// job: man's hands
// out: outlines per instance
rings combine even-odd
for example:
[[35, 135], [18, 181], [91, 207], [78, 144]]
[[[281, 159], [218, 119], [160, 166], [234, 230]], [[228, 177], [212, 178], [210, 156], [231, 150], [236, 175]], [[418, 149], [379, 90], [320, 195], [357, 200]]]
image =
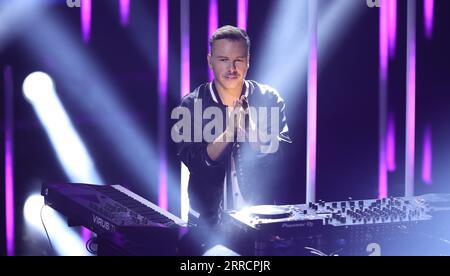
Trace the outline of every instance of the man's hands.
[[250, 112], [248, 100], [245, 96], [241, 96], [241, 98], [234, 101], [233, 106], [228, 109], [229, 117], [228, 124], [224, 132], [212, 143], [207, 146], [207, 153], [213, 161], [217, 161], [220, 157], [229, 143], [240, 142], [248, 142], [253, 150], [259, 153], [263, 144], [261, 143], [256, 124], [253, 119]]
[[[257, 132], [257, 126], [252, 117], [250, 112], [248, 100], [245, 96], [241, 96], [240, 100], [235, 100], [233, 106], [231, 113], [231, 119], [227, 127], [227, 132], [230, 137], [237, 138], [237, 142], [249, 142], [252, 149], [255, 151], [259, 152], [261, 144], [259, 141], [259, 136]], [[251, 132], [254, 135], [250, 135]]]

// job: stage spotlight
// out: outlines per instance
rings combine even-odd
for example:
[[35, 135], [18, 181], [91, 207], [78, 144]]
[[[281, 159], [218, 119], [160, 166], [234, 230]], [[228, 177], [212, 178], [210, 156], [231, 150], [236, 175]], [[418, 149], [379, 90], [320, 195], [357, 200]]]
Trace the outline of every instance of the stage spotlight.
[[63, 256], [89, 256], [90, 254], [86, 251], [84, 243], [77, 232], [67, 227], [66, 220], [53, 209], [46, 207], [43, 208], [44, 204], [44, 198], [36, 193], [27, 198], [23, 210], [23, 216], [27, 225], [32, 229], [39, 232], [39, 234], [45, 237], [46, 233], [43, 225], [44, 224], [55, 251], [55, 254]]
[[40, 98], [46, 99], [50, 95], [54, 89], [54, 85], [52, 80], [48, 74], [41, 72], [34, 72], [28, 76], [25, 80], [23, 84], [23, 91], [24, 95], [28, 101], [32, 104]]
[[[119, 95], [123, 95], [107, 76], [95, 57], [89, 54], [85, 48], [80, 46], [78, 35], [74, 35], [67, 26], [68, 22], [59, 16], [49, 15], [40, 18], [40, 25], [31, 32], [27, 34], [26, 39], [30, 55], [37, 58], [45, 58], [50, 50], [55, 61], [53, 71], [58, 82], [56, 86], [62, 90], [57, 93], [64, 93], [65, 98], [73, 104], [81, 114], [90, 118], [95, 118], [95, 126], [97, 135], [105, 141], [111, 149], [111, 158], [117, 158], [123, 165], [123, 169], [127, 170], [137, 178], [136, 183], [152, 194], [158, 194], [158, 173], [160, 166], [160, 162], [158, 145], [151, 136], [145, 134], [144, 127], [132, 114], [136, 113], [128, 108]], [[170, 167], [167, 167], [167, 189], [170, 205], [176, 206], [180, 204], [179, 193], [172, 192], [173, 187], [169, 183], [179, 183]], [[137, 11], [140, 7], [136, 1]], [[79, 96], [82, 90], [84, 96]], [[130, 28], [131, 33], [136, 29]], [[66, 145], [71, 143], [65, 142]]]
[[27, 77], [23, 84], [23, 92], [25, 96], [32, 105], [49, 138], [58, 158], [60, 163], [69, 179], [73, 182], [99, 184], [104, 182], [97, 172], [94, 164], [85, 146], [71, 122], [55, 91], [54, 83], [50, 76], [42, 72], [34, 72]]

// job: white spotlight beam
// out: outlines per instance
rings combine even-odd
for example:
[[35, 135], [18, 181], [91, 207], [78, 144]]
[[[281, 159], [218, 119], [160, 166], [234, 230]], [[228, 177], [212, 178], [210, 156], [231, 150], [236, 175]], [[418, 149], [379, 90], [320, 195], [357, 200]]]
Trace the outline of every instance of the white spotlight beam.
[[[307, 81], [308, 59], [308, 12], [307, 1], [291, 0], [282, 0], [277, 4], [269, 21], [267, 33], [263, 48], [258, 54], [254, 65], [256, 78], [277, 88], [286, 99], [293, 102], [305, 95], [292, 90], [295, 88], [303, 87]], [[339, 42], [342, 41], [351, 26], [367, 7], [358, 1], [336, 0], [330, 3], [319, 1], [318, 34], [318, 52], [321, 58], [318, 64], [318, 74], [328, 59], [338, 48]]]
[[36, 72], [29, 75], [25, 80], [23, 86], [23, 90], [25, 97], [29, 100], [33, 107], [51, 142], [60, 163], [70, 180], [74, 182], [100, 184], [104, 182], [98, 174], [86, 148], [65, 111], [58, 97], [55, 92], [53, 81], [48, 75], [42, 72]]
[[[56, 93], [53, 81], [47, 73], [39, 72], [34, 72], [27, 77], [24, 82], [23, 87], [24, 96], [32, 105], [34, 110], [45, 130], [47, 134], [61, 166], [71, 182], [99, 184], [105, 183], [97, 171], [84, 144], [76, 131]], [[46, 216], [53, 231], [49, 234], [51, 239], [54, 240], [55, 249], [59, 255], [87, 255], [86, 251], [78, 248], [84, 248], [84, 241], [73, 230], [68, 228], [67, 224], [63, 218], [54, 211], [52, 209], [49, 214]], [[28, 224], [34, 218], [39, 217], [39, 213], [35, 212], [34, 207], [32, 211], [25, 206], [25, 218]], [[34, 198], [32, 202], [38, 202]], [[36, 227], [36, 224], [30, 223]]]
[[51, 1], [33, 0], [18, 0], [14, 1], [2, 0], [0, 3], [0, 17], [1, 21], [0, 28], [0, 53], [7, 45], [7, 44], [25, 30], [28, 30], [25, 28], [31, 24], [41, 13], [44, 9], [48, 7]]
[[[42, 211], [42, 220], [45, 225], [55, 250], [58, 255], [67, 256], [89, 256], [90, 254], [86, 251], [84, 243], [77, 232], [72, 229], [68, 228], [64, 218], [58, 213], [49, 207], [45, 207]], [[40, 233], [41, 237], [47, 239], [46, 234], [41, 221], [41, 209], [44, 204], [44, 198], [37, 194], [29, 196], [24, 205], [23, 214], [25, 221], [30, 228]]]
[[[30, 52], [34, 54], [36, 58], [46, 57], [50, 51], [55, 61], [55, 77], [60, 80], [66, 97], [83, 112], [95, 120], [98, 133], [102, 136], [112, 149], [111, 154], [117, 155], [126, 168], [136, 177], [140, 184], [148, 188], [152, 194], [157, 194], [157, 184], [159, 163], [156, 144], [151, 138], [146, 135], [136, 120], [130, 116], [131, 112], [124, 104], [125, 100], [119, 99], [122, 94], [118, 91], [115, 84], [106, 76], [94, 57], [90, 56], [80, 44], [78, 36], [71, 33], [64, 20], [56, 15], [48, 15], [40, 19], [40, 24], [27, 38]], [[168, 176], [168, 183], [178, 183], [179, 181], [169, 169]], [[169, 193], [171, 202], [180, 202], [178, 194]]]

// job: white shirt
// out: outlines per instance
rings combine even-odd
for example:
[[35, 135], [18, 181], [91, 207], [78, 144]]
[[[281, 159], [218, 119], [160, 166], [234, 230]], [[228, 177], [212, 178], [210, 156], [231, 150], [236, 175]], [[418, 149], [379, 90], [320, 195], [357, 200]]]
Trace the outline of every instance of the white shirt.
[[241, 193], [239, 186], [234, 158], [232, 156], [231, 159], [231, 188], [232, 190], [230, 194], [231, 194], [233, 198], [229, 201], [232, 202], [233, 206], [228, 206], [228, 193], [227, 180], [228, 174], [226, 174], [224, 182], [224, 194], [223, 192], [224, 198], [223, 197], [224, 206], [224, 210], [239, 210], [246, 206], [247, 206], [247, 204]]

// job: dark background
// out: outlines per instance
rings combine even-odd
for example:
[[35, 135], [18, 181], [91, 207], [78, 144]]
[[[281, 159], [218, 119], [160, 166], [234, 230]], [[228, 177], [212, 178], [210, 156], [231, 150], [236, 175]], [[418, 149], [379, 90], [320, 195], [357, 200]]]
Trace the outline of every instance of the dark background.
[[[361, 14], [325, 61], [319, 57], [318, 102], [317, 198], [328, 201], [335, 200], [377, 198], [378, 191], [378, 9], [368, 9], [361, 0]], [[14, 165], [16, 225], [16, 254], [23, 255], [37, 253], [25, 245], [22, 209], [27, 196], [39, 191], [42, 181], [69, 181], [59, 163], [46, 134], [32, 108], [22, 95], [22, 83], [26, 76], [35, 71], [45, 71], [54, 77], [59, 97], [88, 149], [106, 184], [120, 184], [157, 203], [157, 170], [148, 169], [148, 182], [144, 183], [126, 166], [121, 158], [114, 155], [104, 135], [100, 135], [99, 118], [94, 118], [74, 103], [79, 97], [89, 97], [89, 83], [71, 82], [72, 89], [60, 83], [71, 79], [71, 64], [60, 64], [51, 51], [36, 56], [31, 49], [40, 45], [30, 43], [25, 36], [44, 27], [43, 18], [29, 19], [28, 24], [0, 50], [0, 68], [11, 65], [14, 81]], [[119, 25], [117, 1], [97, 0], [93, 4], [92, 34], [89, 44], [83, 44], [80, 33], [79, 10], [66, 8], [64, 1], [53, 1], [44, 14], [52, 16], [75, 38], [76, 47], [84, 48], [96, 62], [117, 92], [117, 96], [126, 108], [126, 112], [140, 128], [145, 140], [157, 142], [157, 125], [159, 116], [165, 116], [170, 125], [170, 114], [158, 114], [157, 71], [158, 1], [131, 1], [130, 25], [124, 28]], [[424, 39], [422, 1], [419, 0], [417, 23], [417, 96], [415, 186], [416, 194], [433, 193], [450, 193], [450, 86], [449, 51], [450, 1], [435, 0], [434, 37], [430, 40]], [[297, 95], [293, 101], [287, 91], [280, 91], [286, 102], [291, 137], [294, 143], [280, 167], [282, 177], [276, 197], [277, 203], [305, 203], [306, 157], [306, 85], [291, 88]], [[396, 116], [396, 171], [389, 174], [389, 196], [400, 196], [404, 194], [406, 75], [406, 0], [400, 0], [398, 5], [398, 29], [396, 57], [390, 61], [389, 84], [389, 111]], [[207, 62], [208, 0], [192, 0], [190, 16], [191, 52], [191, 90], [208, 79]], [[180, 0], [169, 0], [170, 53], [169, 58], [169, 112], [180, 102], [180, 29], [179, 14]], [[266, 58], [260, 54], [271, 14], [278, 0], [249, 0], [248, 32], [252, 40], [252, 61]], [[433, 185], [425, 185], [421, 177], [423, 131], [430, 124], [433, 131]], [[219, 26], [236, 23], [236, 1], [219, 0]], [[180, 164], [176, 157], [176, 145], [169, 141], [168, 155], [169, 166], [174, 174], [175, 183], [170, 183], [172, 196], [179, 194]], [[1, 83], [1, 141], [4, 141], [4, 81], [2, 76]], [[179, 201], [169, 201], [170, 212], [179, 215]], [[5, 234], [4, 204], [0, 204], [1, 233]], [[290, 62], [289, 53], [271, 53], [280, 57], [281, 64]], [[265, 83], [265, 79], [258, 79], [252, 66], [247, 77]], [[5, 236], [2, 234], [0, 253], [5, 254]], [[112, 122], [119, 136], [122, 127]], [[4, 203], [4, 187], [0, 191], [0, 201]], [[4, 180], [4, 161], [2, 157], [1, 176]], [[322, 2], [321, 8], [331, 4], [335, 1]], [[139, 44], [131, 37], [137, 33]], [[53, 38], [56, 44], [61, 43], [57, 38]], [[4, 157], [4, 145], [0, 152]]]

